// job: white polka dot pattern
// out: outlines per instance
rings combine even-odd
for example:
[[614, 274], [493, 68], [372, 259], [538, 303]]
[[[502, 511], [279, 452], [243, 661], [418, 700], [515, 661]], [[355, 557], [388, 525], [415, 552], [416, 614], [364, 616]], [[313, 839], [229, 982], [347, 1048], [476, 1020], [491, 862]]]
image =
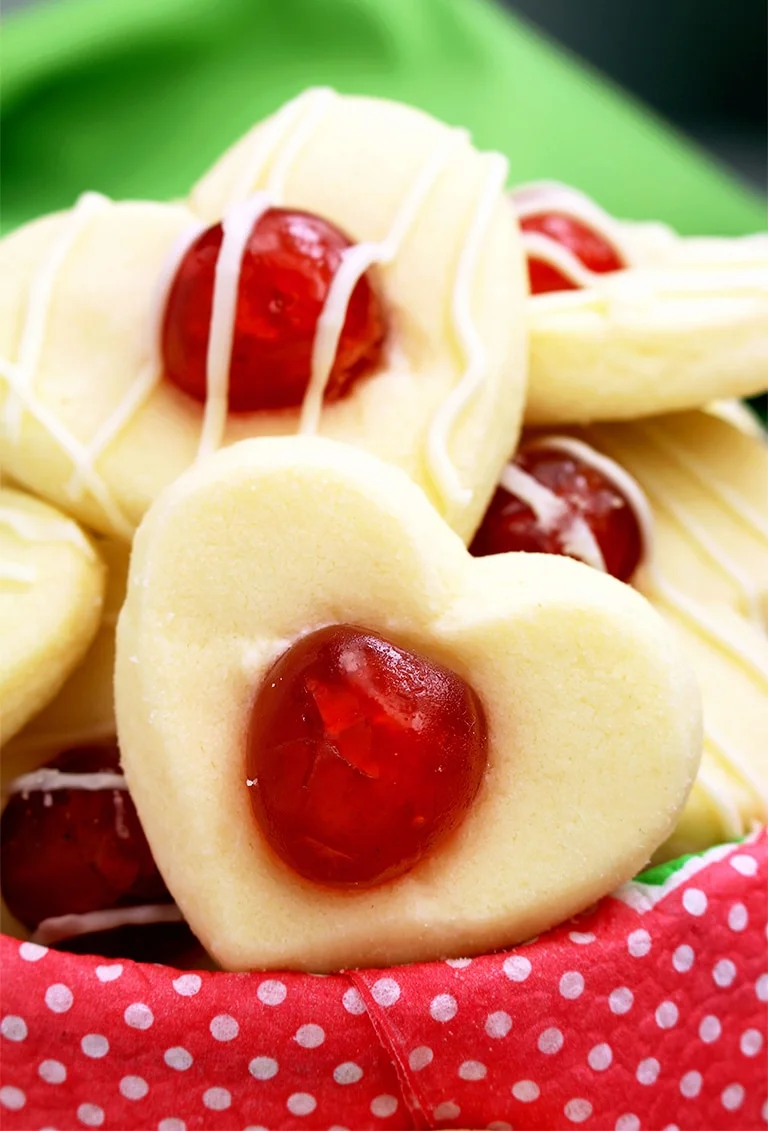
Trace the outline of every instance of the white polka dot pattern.
[[166, 1050], [164, 1054], [164, 1061], [169, 1067], [179, 1071], [186, 1071], [193, 1063], [194, 1059], [191, 1053], [185, 1048], [181, 1046], [175, 1046]]
[[139, 1100], [144, 1098], [149, 1091], [149, 1087], [146, 1081], [141, 1076], [129, 1075], [122, 1078], [119, 1085], [120, 1093], [126, 1098], [132, 1100]]
[[91, 1103], [81, 1103], [77, 1109], [77, 1117], [80, 1123], [88, 1127], [99, 1127], [104, 1123], [105, 1115], [104, 1110], [98, 1105]]
[[702, 1075], [697, 1071], [689, 1071], [681, 1078], [679, 1087], [681, 1093], [685, 1098], [690, 1099], [696, 1098], [700, 1093], [702, 1085]]
[[270, 1080], [277, 1075], [279, 1068], [278, 1062], [274, 1058], [267, 1056], [259, 1056], [254, 1058], [249, 1062], [248, 1069], [250, 1074], [254, 1079], [262, 1081]]
[[436, 1021], [445, 1023], [452, 1020], [456, 1015], [458, 1008], [455, 998], [448, 994], [438, 994], [432, 999], [429, 1009], [431, 1015]]
[[202, 984], [202, 980], [199, 975], [193, 974], [183, 974], [173, 980], [172, 985], [176, 993], [184, 997], [188, 997], [196, 995], [200, 990]]
[[73, 995], [71, 989], [66, 985], [62, 983], [53, 983], [46, 989], [44, 998], [46, 1006], [53, 1012], [58, 1014], [65, 1013], [70, 1010], [73, 1004]]
[[5, 1015], [0, 1023], [0, 1033], [8, 1040], [15, 1042], [23, 1041], [28, 1036], [28, 1028], [26, 1023], [22, 1017], [11, 1015]]
[[239, 1023], [231, 1015], [225, 1014], [219, 1014], [212, 1019], [209, 1026], [211, 1034], [215, 1040], [222, 1042], [228, 1042], [235, 1039], [239, 1033]]
[[294, 1093], [289, 1096], [286, 1104], [288, 1111], [293, 1115], [299, 1117], [307, 1116], [313, 1113], [317, 1106], [317, 1102], [314, 1096], [308, 1093]]
[[[397, 1128], [410, 1117], [393, 1058], [418, 1095], [426, 1120], [441, 1128], [584, 1127], [585, 1131], [640, 1131], [709, 1125], [731, 1131], [758, 1126], [765, 1097], [766, 918], [763, 881], [768, 842], [746, 841], [704, 867], [691, 863], [640, 913], [629, 903], [612, 900], [507, 954], [451, 959], [426, 965], [318, 978], [288, 973], [245, 976], [184, 972], [71, 956], [0, 939], [0, 960], [15, 972], [2, 988], [0, 1102], [9, 1131], [138, 1126], [151, 1131], [180, 1131], [206, 1126], [257, 1131], [280, 1124], [340, 1130], [361, 1127]], [[54, 1096], [61, 1116], [45, 1115]], [[69, 1040], [56, 1044], [56, 1034], [65, 1029]]]
[[57, 1060], [53, 1059], [47, 1059], [42, 1061], [38, 1067], [38, 1076], [47, 1083], [59, 1085], [67, 1079], [67, 1070], [64, 1064]]

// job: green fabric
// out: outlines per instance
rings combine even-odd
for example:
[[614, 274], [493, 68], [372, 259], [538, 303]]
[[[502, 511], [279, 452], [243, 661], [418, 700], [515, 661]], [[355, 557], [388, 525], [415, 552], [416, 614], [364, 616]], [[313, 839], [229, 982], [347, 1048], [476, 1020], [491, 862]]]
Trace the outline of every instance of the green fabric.
[[405, 100], [471, 129], [479, 146], [500, 148], [510, 156], [513, 182], [548, 176], [579, 185], [620, 216], [664, 219], [684, 232], [741, 233], [764, 225], [762, 205], [684, 140], [605, 81], [487, 0], [53, 0], [12, 16], [4, 22], [3, 151], [3, 222], [6, 230], [42, 212], [70, 205], [80, 191], [93, 187], [110, 195], [164, 198], [181, 195], [224, 148], [255, 121], [309, 84], [329, 84], [344, 92], [363, 92]]
[[687, 862], [695, 857], [704, 855], [704, 850], [700, 853], [687, 854], [673, 860], [652, 867], [637, 875], [634, 882], [655, 886], [662, 886], [673, 874], [681, 869]]

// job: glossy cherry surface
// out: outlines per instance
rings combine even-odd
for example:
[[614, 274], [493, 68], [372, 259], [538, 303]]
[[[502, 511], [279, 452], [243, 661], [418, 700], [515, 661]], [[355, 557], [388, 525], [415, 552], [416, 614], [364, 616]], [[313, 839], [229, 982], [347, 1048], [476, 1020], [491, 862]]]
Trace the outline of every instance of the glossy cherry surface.
[[487, 729], [480, 700], [464, 679], [447, 668], [353, 625], [332, 625], [309, 634], [290, 647], [266, 675], [253, 706], [247, 753], [247, 775], [254, 814], [266, 840], [281, 859], [304, 877], [325, 885], [373, 885], [403, 874], [462, 822], [480, 787], [488, 757]]
[[[128, 791], [121, 789], [96, 789], [63, 788], [47, 791], [38, 789], [12, 794], [0, 820], [0, 878], [4, 899], [11, 912], [28, 927], [34, 928], [45, 919], [71, 913], [79, 914], [138, 904], [170, 901], [170, 896], [158, 871]], [[50, 768], [73, 774], [119, 771], [119, 755], [115, 746], [76, 748], [63, 753], [46, 765]]]
[[[604, 557], [607, 572], [623, 581], [629, 580], [639, 564], [642, 554], [642, 536], [634, 510], [619, 489], [601, 471], [563, 449], [538, 447], [523, 448], [514, 459], [516, 465], [567, 503], [570, 516], [581, 516], [590, 527]], [[531, 507], [499, 485], [470, 548], [475, 557], [514, 551], [540, 552], [567, 555], [563, 542], [568, 519], [550, 530], [544, 529]]]
[[[317, 324], [333, 278], [351, 241], [338, 228], [312, 213], [271, 208], [256, 221], [242, 257], [229, 375], [229, 410], [236, 413], [300, 406], [308, 385]], [[165, 377], [198, 402], [206, 402], [206, 365], [216, 266], [223, 238], [222, 224], [216, 224], [204, 231], [185, 253], [169, 291], [162, 328], [161, 344]], [[344, 397], [356, 380], [369, 374], [380, 365], [386, 324], [381, 302], [367, 275], [363, 275], [352, 292], [325, 396], [327, 402]]]
[[[594, 229], [574, 218], [557, 212], [545, 212], [528, 216], [521, 220], [522, 231], [538, 232], [551, 238], [569, 250], [591, 271], [601, 273], [616, 271], [625, 268], [625, 263], [613, 245]], [[530, 256], [528, 262], [531, 294], [540, 294], [554, 291], [578, 289], [578, 285], [552, 265]]]

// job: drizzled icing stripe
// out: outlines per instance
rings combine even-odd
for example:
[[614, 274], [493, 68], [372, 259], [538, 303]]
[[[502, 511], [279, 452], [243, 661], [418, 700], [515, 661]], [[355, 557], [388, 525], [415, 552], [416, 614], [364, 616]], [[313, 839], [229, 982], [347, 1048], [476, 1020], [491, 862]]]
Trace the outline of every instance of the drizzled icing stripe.
[[680, 468], [689, 474], [706, 490], [715, 496], [731, 511], [756, 535], [768, 541], [768, 519], [764, 516], [728, 484], [713, 476], [710, 468], [706, 467], [695, 457], [658, 432], [653, 426], [637, 420], [634, 425], [646, 441], [659, 450]]
[[[126, 394], [88, 444], [86, 449], [92, 465], [129, 422], [146, 401], [158, 384], [162, 375], [161, 343], [162, 324], [167, 296], [178, 268], [186, 253], [204, 229], [202, 222], [194, 222], [184, 228], [172, 245], [162, 267], [154, 288], [146, 345], [147, 360]], [[83, 486], [77, 468], [66, 487], [71, 498], [77, 498]]]
[[270, 195], [260, 193], [229, 209], [222, 222], [223, 239], [216, 263], [212, 307], [206, 362], [206, 398], [203, 422], [197, 457], [202, 458], [214, 451], [221, 445], [227, 421], [229, 372], [233, 342], [240, 275], [245, 250], [254, 226], [271, 205]]
[[53, 290], [59, 273], [82, 231], [90, 220], [109, 205], [108, 198], [96, 193], [84, 193], [66, 217], [62, 228], [32, 280], [27, 299], [25, 319], [16, 363], [0, 358], [0, 372], [8, 382], [9, 392], [5, 407], [5, 423], [10, 437], [15, 443], [19, 440], [23, 408], [41, 425], [72, 462], [77, 478], [85, 484], [111, 524], [115, 533], [123, 537], [132, 535], [133, 528], [114, 499], [107, 485], [92, 465], [87, 448], [34, 396], [34, 379], [39, 367]]
[[94, 499], [102, 508], [116, 535], [130, 539], [133, 533], [133, 527], [113, 498], [106, 483], [92, 466], [87, 448], [71, 434], [54, 413], [38, 400], [34, 396], [18, 378], [14, 367], [2, 371], [10, 387], [23, 402], [26, 410], [49, 434], [54, 441], [72, 462], [80, 477]]
[[[710, 618], [705, 608], [675, 588], [661, 575], [655, 560], [652, 511], [644, 492], [637, 481], [616, 462], [585, 443], [572, 437], [555, 435], [537, 439], [531, 446], [561, 449], [598, 470], [620, 491], [634, 511], [641, 536], [644, 558], [643, 566], [651, 589], [717, 646], [729, 653], [754, 677], [768, 689], [768, 667], [757, 654], [752, 654], [740, 640]], [[705, 738], [735, 776], [741, 778], [768, 809], [768, 794], [739, 752], [704, 718]], [[704, 780], [704, 787], [720, 808], [721, 801], [716, 787]]]
[[92, 545], [75, 523], [64, 519], [52, 519], [33, 513], [20, 511], [6, 507], [0, 507], [0, 526], [5, 526], [23, 541], [33, 543], [65, 543], [74, 545], [90, 559], [95, 559], [96, 555]]
[[553, 435], [539, 438], [532, 445], [563, 450], [575, 456], [602, 473], [624, 496], [634, 511], [640, 531], [643, 549], [645, 575], [651, 588], [668, 604], [675, 608], [691, 623], [719, 646], [736, 658], [759, 682], [768, 684], [768, 666], [723, 626], [716, 624], [708, 614], [704, 606], [693, 600], [668, 582], [660, 573], [656, 559], [653, 514], [645, 493], [633, 476], [611, 458], [597, 451], [588, 444], [570, 437]]
[[[597, 232], [607, 243], [611, 244], [625, 264], [631, 265], [632, 257], [621, 232], [620, 224], [583, 193], [567, 185], [544, 181], [517, 186], [510, 194], [520, 222], [527, 218], [549, 212], [567, 216]], [[601, 273], [594, 272], [584, 265], [574, 252], [546, 234], [521, 230], [522, 248], [528, 257], [545, 263], [557, 270], [576, 286], [589, 288], [602, 278]]]
[[341, 263], [333, 279], [317, 325], [312, 354], [311, 377], [301, 408], [299, 431], [303, 434], [315, 434], [319, 425], [324, 395], [333, 365], [350, 300], [357, 284], [366, 271], [375, 264], [386, 265], [393, 261], [439, 176], [447, 164], [456, 138], [467, 136], [461, 131], [454, 131], [449, 138], [439, 145], [417, 178], [395, 217], [387, 237], [381, 242], [366, 242], [357, 244], [343, 252]]
[[30, 941], [44, 945], [53, 945], [64, 940], [88, 934], [101, 932], [125, 926], [144, 926], [154, 924], [183, 922], [183, 916], [176, 904], [154, 904], [110, 909], [81, 914], [69, 914], [45, 919], [39, 924]]
[[531, 509], [544, 532], [548, 533], [558, 528], [566, 552], [596, 569], [605, 572], [606, 566], [603, 554], [593, 533], [583, 517], [574, 515], [563, 499], [512, 462], [503, 471], [500, 482], [504, 488], [523, 502]]
[[766, 814], [768, 814], [768, 789], [742, 757], [740, 752], [736, 750], [731, 742], [727, 741], [717, 728], [712, 727], [710, 723], [706, 728], [705, 736], [716, 753], [720, 756], [726, 767], [735, 769], [737, 774], [748, 787], [761, 802]]
[[126, 780], [122, 774], [108, 771], [85, 773], [64, 772], [57, 769], [44, 767], [19, 776], [11, 781], [4, 791], [10, 795], [42, 792], [46, 793], [64, 790], [78, 790], [92, 792], [104, 790], [127, 790]]
[[[21, 335], [15, 367], [19, 384], [31, 392], [35, 375], [39, 367], [44, 341], [45, 327], [49, 314], [53, 290], [58, 274], [81, 232], [92, 217], [109, 205], [107, 198], [95, 192], [86, 192], [79, 198], [32, 280], [27, 301], [27, 312]], [[23, 408], [23, 401], [17, 388], [6, 404], [6, 424], [10, 436], [15, 442], [19, 440]]]
[[0, 563], [0, 581], [29, 585], [34, 583], [37, 577], [37, 570], [33, 567], [29, 567], [8, 562]]
[[465, 368], [462, 377], [434, 415], [427, 435], [427, 461], [434, 483], [443, 499], [465, 504], [472, 499], [472, 491], [461, 483], [458, 470], [449, 457], [448, 448], [451, 431], [461, 413], [479, 390], [485, 378], [487, 369], [486, 348], [472, 319], [471, 288], [483, 240], [488, 229], [496, 203], [505, 185], [508, 172], [508, 160], [500, 154], [489, 154], [490, 171], [469, 230], [460, 258], [453, 291], [452, 314], [465, 360]]
[[703, 791], [719, 819], [724, 839], [734, 839], [743, 835], [745, 831], [742, 817], [736, 804], [727, 791], [723, 790], [711, 768], [702, 760], [696, 778], [696, 785]]
[[276, 162], [273, 174], [274, 180], [270, 187], [271, 191], [282, 193], [288, 164], [293, 161], [324, 113], [338, 96], [331, 88], [309, 88], [279, 109], [261, 131], [260, 144], [254, 148], [253, 152], [236, 183], [229, 201], [230, 206], [242, 203], [251, 195], [263, 174], [265, 167], [296, 126], [293, 136], [283, 148], [284, 159]]
[[[764, 630], [766, 626], [762, 611], [759, 591], [749, 575], [744, 572], [736, 561], [732, 559], [723, 551], [722, 546], [712, 539], [707, 530], [670, 497], [670, 493], [657, 486], [651, 488], [650, 493], [662, 510], [666, 511], [700, 551], [725, 577], [729, 578], [740, 593], [747, 618], [759, 628]], [[657, 444], [655, 435], [636, 423], [635, 426], [651, 446], [655, 446], [674, 460], [674, 447], [670, 450], [665, 446]], [[678, 466], [685, 468], [683, 462], [679, 461]]]

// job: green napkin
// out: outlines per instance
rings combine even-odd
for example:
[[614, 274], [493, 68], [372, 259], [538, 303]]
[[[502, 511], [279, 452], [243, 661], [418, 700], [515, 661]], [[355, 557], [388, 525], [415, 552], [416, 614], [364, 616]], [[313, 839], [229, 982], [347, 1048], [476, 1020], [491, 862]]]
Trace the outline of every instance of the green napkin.
[[478, 146], [498, 148], [510, 156], [513, 183], [547, 176], [582, 187], [618, 216], [663, 219], [684, 232], [738, 234], [764, 225], [761, 204], [681, 137], [596, 74], [487, 0], [59, 0], [14, 15], [5, 22], [2, 124], [4, 156], [2, 218], [6, 230], [43, 212], [70, 205], [80, 192], [91, 187], [116, 197], [180, 197], [225, 147], [253, 123], [309, 84], [329, 84], [340, 90], [386, 96], [410, 102], [473, 132]]

